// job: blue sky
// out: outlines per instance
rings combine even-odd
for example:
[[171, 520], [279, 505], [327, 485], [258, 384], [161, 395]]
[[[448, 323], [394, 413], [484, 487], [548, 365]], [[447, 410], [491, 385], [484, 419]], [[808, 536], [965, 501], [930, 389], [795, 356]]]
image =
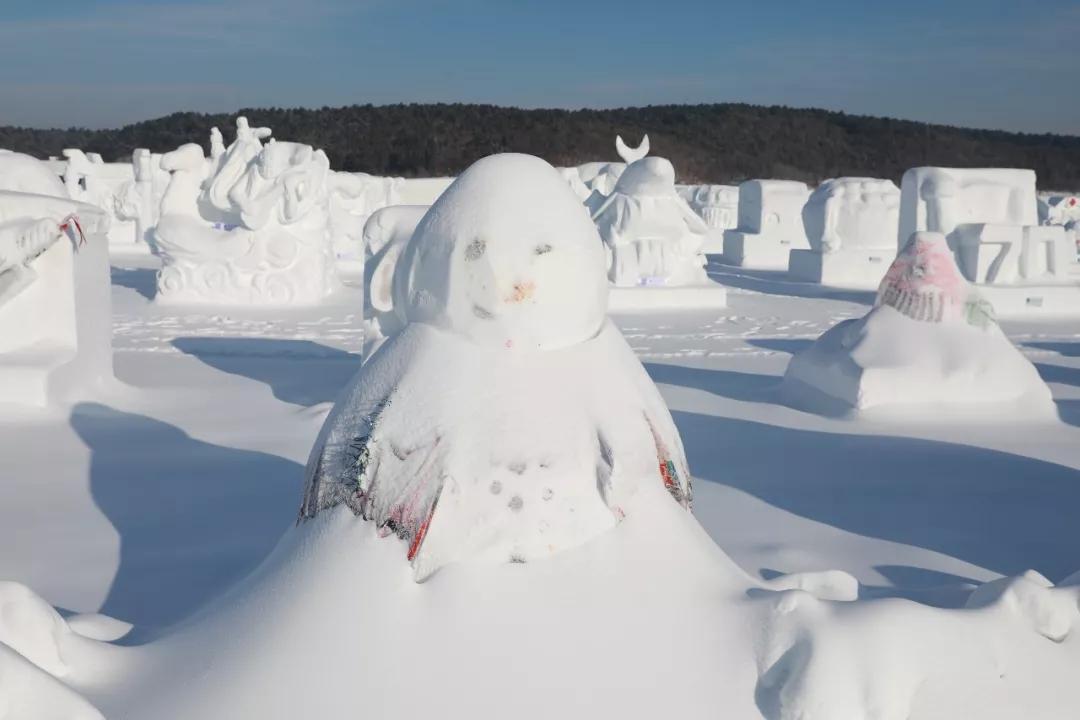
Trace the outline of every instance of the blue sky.
[[977, 127], [1080, 135], [1080, 5], [1076, 0], [908, 0], [886, 3], [870, 0], [726, 1], [714, 0], [591, 2], [475, 0], [0, 0], [0, 125], [111, 127], [180, 110], [229, 111], [248, 106], [312, 106], [419, 101], [482, 102], [529, 107], [597, 107], [686, 102], [742, 102], [816, 107]]

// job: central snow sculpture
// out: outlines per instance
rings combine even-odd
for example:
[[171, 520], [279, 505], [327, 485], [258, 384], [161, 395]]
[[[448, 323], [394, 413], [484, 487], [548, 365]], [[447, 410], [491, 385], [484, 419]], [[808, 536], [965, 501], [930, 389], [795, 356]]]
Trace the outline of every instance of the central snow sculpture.
[[968, 408], [994, 403], [1015, 403], [1021, 408], [1052, 412], [1051, 393], [1031, 363], [1014, 347], [995, 322], [992, 306], [961, 275], [943, 234], [920, 232], [914, 234], [892, 264], [881, 283], [874, 308], [861, 319], [843, 321], [822, 335], [811, 347], [792, 358], [785, 375], [785, 390], [797, 401], [815, 403], [824, 398], [857, 409], [885, 406], [917, 405]]
[[391, 300], [405, 327], [378, 350], [343, 392], [321, 433], [309, 461], [301, 520], [341, 504], [404, 541], [417, 581], [447, 564], [460, 561], [528, 562], [583, 543], [619, 523], [627, 503], [643, 485], [664, 486], [679, 504], [690, 505], [689, 475], [679, 435], [660, 396], [621, 335], [608, 320], [604, 249], [587, 213], [556, 170], [536, 157], [508, 154], [482, 159], [461, 175], [427, 212], [396, 263]]
[[810, 249], [793, 249], [790, 254], [789, 271], [794, 279], [831, 285], [872, 289], [877, 287], [896, 252], [896, 236], [899, 219], [900, 191], [892, 181], [869, 178], [843, 177], [825, 181], [812, 193], [802, 213]]
[[157, 300], [164, 302], [276, 305], [317, 304], [335, 288], [334, 261], [328, 226], [328, 184], [329, 162], [324, 152], [303, 144], [271, 141], [263, 147], [262, 140], [271, 134], [268, 128], [251, 128], [243, 117], [237, 119], [237, 139], [220, 157], [207, 160], [198, 145], [186, 145], [164, 156], [161, 164], [173, 173], [161, 205], [161, 217], [154, 234], [156, 251], [164, 262], [159, 274]]
[[724, 259], [726, 263], [742, 267], [787, 270], [791, 250], [810, 249], [803, 223], [802, 212], [810, 192], [808, 187], [802, 182], [782, 180], [749, 180], [739, 186], [738, 228], [724, 232]]

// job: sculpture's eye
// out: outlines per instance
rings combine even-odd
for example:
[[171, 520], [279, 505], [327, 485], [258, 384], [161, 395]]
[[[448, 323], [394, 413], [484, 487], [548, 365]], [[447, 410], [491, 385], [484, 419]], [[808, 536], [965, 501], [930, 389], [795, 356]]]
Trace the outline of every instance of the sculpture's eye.
[[474, 261], [480, 259], [486, 251], [486, 242], [481, 238], [476, 238], [466, 246], [464, 256], [466, 261]]
[[536, 246], [534, 250], [534, 254], [539, 256], [547, 254], [551, 252], [553, 248], [550, 244], [544, 243]]

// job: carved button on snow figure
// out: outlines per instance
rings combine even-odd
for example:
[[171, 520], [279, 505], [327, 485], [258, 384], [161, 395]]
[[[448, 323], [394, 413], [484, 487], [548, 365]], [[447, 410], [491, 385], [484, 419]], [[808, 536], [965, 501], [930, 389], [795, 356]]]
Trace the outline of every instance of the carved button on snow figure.
[[617, 286], [660, 285], [698, 285], [706, 282], [705, 259], [702, 249], [708, 227], [676, 191], [674, 167], [667, 159], [654, 157], [645, 157], [630, 164], [620, 177], [611, 195], [602, 202], [592, 215], [610, 254], [609, 278]]
[[418, 581], [452, 561], [527, 562], [578, 545], [613, 527], [623, 516], [627, 499], [638, 492], [658, 492], [662, 502], [690, 503], [689, 475], [681, 441], [661, 397], [623, 338], [606, 317], [607, 287], [603, 246], [586, 211], [554, 168], [530, 155], [497, 155], [475, 163], [450, 186], [421, 221], [395, 267], [392, 301], [405, 326], [373, 355], [342, 394], [316, 442], [309, 464], [301, 520], [341, 504], [402, 540]]

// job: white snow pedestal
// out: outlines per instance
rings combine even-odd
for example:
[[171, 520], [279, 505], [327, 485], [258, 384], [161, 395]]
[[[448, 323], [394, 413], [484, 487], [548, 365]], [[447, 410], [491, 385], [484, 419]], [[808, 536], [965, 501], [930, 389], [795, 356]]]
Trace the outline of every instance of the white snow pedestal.
[[66, 233], [56, 232], [57, 239], [40, 255], [0, 270], [0, 402], [39, 406], [72, 400], [112, 377], [110, 269], [108, 255], [108, 215], [98, 208], [63, 198], [12, 192], [0, 192], [0, 233], [18, 233], [37, 221], [47, 220], [58, 225], [75, 215], [85, 234], [85, 243], [79, 245], [78, 231], [73, 228]]
[[803, 218], [810, 249], [791, 249], [788, 270], [793, 279], [826, 285], [864, 289], [876, 289], [895, 256], [899, 217], [900, 191], [890, 180], [845, 177], [825, 181], [811, 195], [803, 210]]
[[1032, 170], [1012, 169], [965, 169], [925, 167], [908, 170], [903, 177], [899, 240], [902, 244], [911, 232], [926, 230], [945, 234], [961, 272], [968, 281], [976, 284], [984, 297], [994, 305], [1000, 317], [1016, 317], [1080, 315], [1080, 265], [1076, 261], [1075, 243], [1063, 226], [1039, 226], [1035, 174]]
[[809, 248], [801, 213], [810, 193], [809, 188], [802, 182], [779, 180], [750, 180], [739, 185], [738, 214], [738, 228], [724, 232], [723, 249], [724, 260], [727, 264], [749, 268], [787, 270], [790, 251]]
[[1055, 414], [1051, 393], [1032, 364], [1014, 347], [995, 322], [993, 308], [960, 274], [943, 234], [916, 232], [886, 273], [875, 306], [864, 318], [843, 321], [826, 332], [809, 348], [792, 358], [785, 374], [784, 392], [799, 404], [839, 406], [856, 409], [928, 406], [962, 412], [997, 404], [1009, 404], [1010, 410], [1049, 415]]

